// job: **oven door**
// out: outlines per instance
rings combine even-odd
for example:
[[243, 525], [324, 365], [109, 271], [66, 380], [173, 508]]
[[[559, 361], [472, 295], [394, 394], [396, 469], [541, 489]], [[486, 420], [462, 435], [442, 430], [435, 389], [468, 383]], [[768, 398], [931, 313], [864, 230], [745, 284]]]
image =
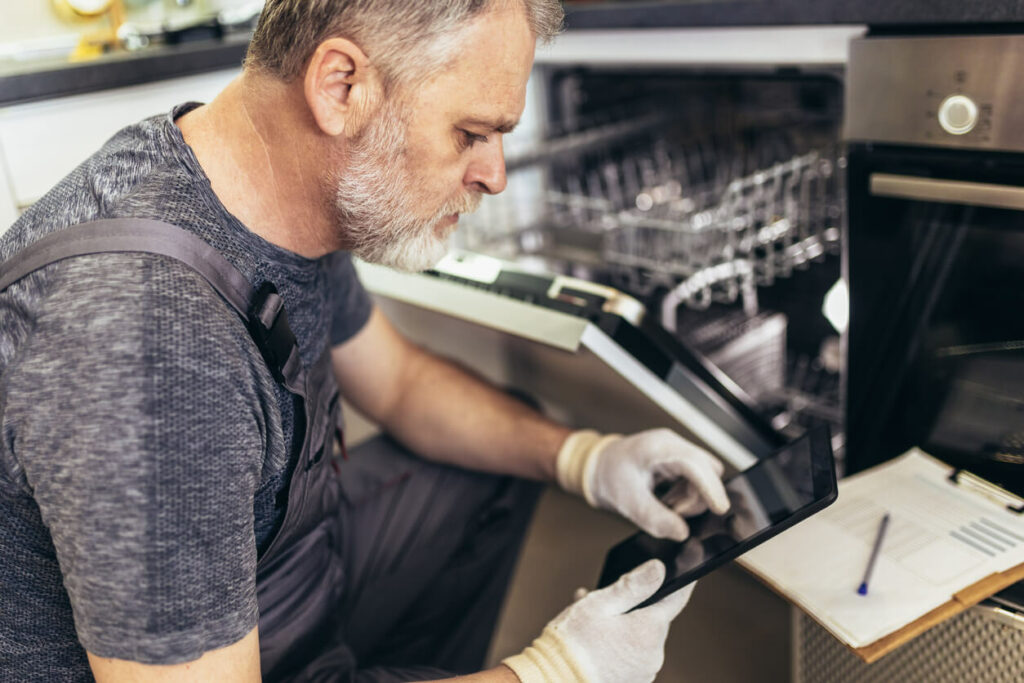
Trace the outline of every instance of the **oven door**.
[[849, 221], [844, 268], [850, 291], [850, 324], [847, 342], [847, 471], [855, 472], [892, 457], [915, 445], [957, 466], [968, 468], [1018, 492], [1024, 489], [1024, 155], [862, 146], [851, 146], [849, 158]]

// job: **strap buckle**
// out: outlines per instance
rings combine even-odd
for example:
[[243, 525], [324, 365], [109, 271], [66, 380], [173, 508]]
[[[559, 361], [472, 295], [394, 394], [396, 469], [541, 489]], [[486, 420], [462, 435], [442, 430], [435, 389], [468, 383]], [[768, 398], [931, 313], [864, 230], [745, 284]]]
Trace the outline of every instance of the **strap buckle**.
[[298, 359], [297, 341], [289, 326], [283, 300], [276, 288], [271, 282], [264, 282], [257, 291], [248, 314], [248, 324], [249, 330], [274, 378], [281, 383], [286, 383], [294, 372]]

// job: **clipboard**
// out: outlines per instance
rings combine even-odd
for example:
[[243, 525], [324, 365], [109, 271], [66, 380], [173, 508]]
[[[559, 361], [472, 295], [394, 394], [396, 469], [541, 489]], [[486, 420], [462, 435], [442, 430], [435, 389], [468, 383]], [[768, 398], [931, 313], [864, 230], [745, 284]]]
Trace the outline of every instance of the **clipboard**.
[[[839, 499], [831, 507], [741, 557], [738, 562], [776, 592], [800, 608], [867, 663], [873, 662], [934, 626], [1024, 578], [1024, 500], [968, 472], [956, 470], [916, 448], [895, 459], [839, 482]], [[888, 512], [892, 519], [865, 597], [855, 593], [865, 568], [880, 518]]]

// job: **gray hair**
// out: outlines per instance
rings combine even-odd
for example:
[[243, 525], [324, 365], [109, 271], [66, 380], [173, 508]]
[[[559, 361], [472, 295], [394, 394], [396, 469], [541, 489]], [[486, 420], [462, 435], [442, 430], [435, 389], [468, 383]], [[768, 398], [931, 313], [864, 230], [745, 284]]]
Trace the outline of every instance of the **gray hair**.
[[333, 37], [345, 37], [361, 47], [381, 74], [386, 86], [417, 81], [447, 64], [454, 55], [460, 33], [474, 18], [498, 6], [521, 3], [534, 35], [544, 44], [561, 32], [564, 14], [559, 0], [267, 0], [250, 44], [245, 64], [245, 68], [270, 74], [289, 82], [301, 76], [309, 60], [322, 42]]

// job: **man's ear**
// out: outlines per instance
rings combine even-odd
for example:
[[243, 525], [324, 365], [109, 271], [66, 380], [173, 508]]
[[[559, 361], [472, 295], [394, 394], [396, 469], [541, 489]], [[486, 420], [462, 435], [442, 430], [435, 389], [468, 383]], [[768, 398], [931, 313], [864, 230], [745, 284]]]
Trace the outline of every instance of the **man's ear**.
[[356, 136], [379, 106], [382, 98], [382, 90], [377, 71], [371, 65], [366, 55], [355, 43], [343, 38], [332, 38], [320, 44], [307, 65], [304, 82], [304, 93], [307, 104], [319, 128], [327, 135], [334, 136], [345, 135]]

